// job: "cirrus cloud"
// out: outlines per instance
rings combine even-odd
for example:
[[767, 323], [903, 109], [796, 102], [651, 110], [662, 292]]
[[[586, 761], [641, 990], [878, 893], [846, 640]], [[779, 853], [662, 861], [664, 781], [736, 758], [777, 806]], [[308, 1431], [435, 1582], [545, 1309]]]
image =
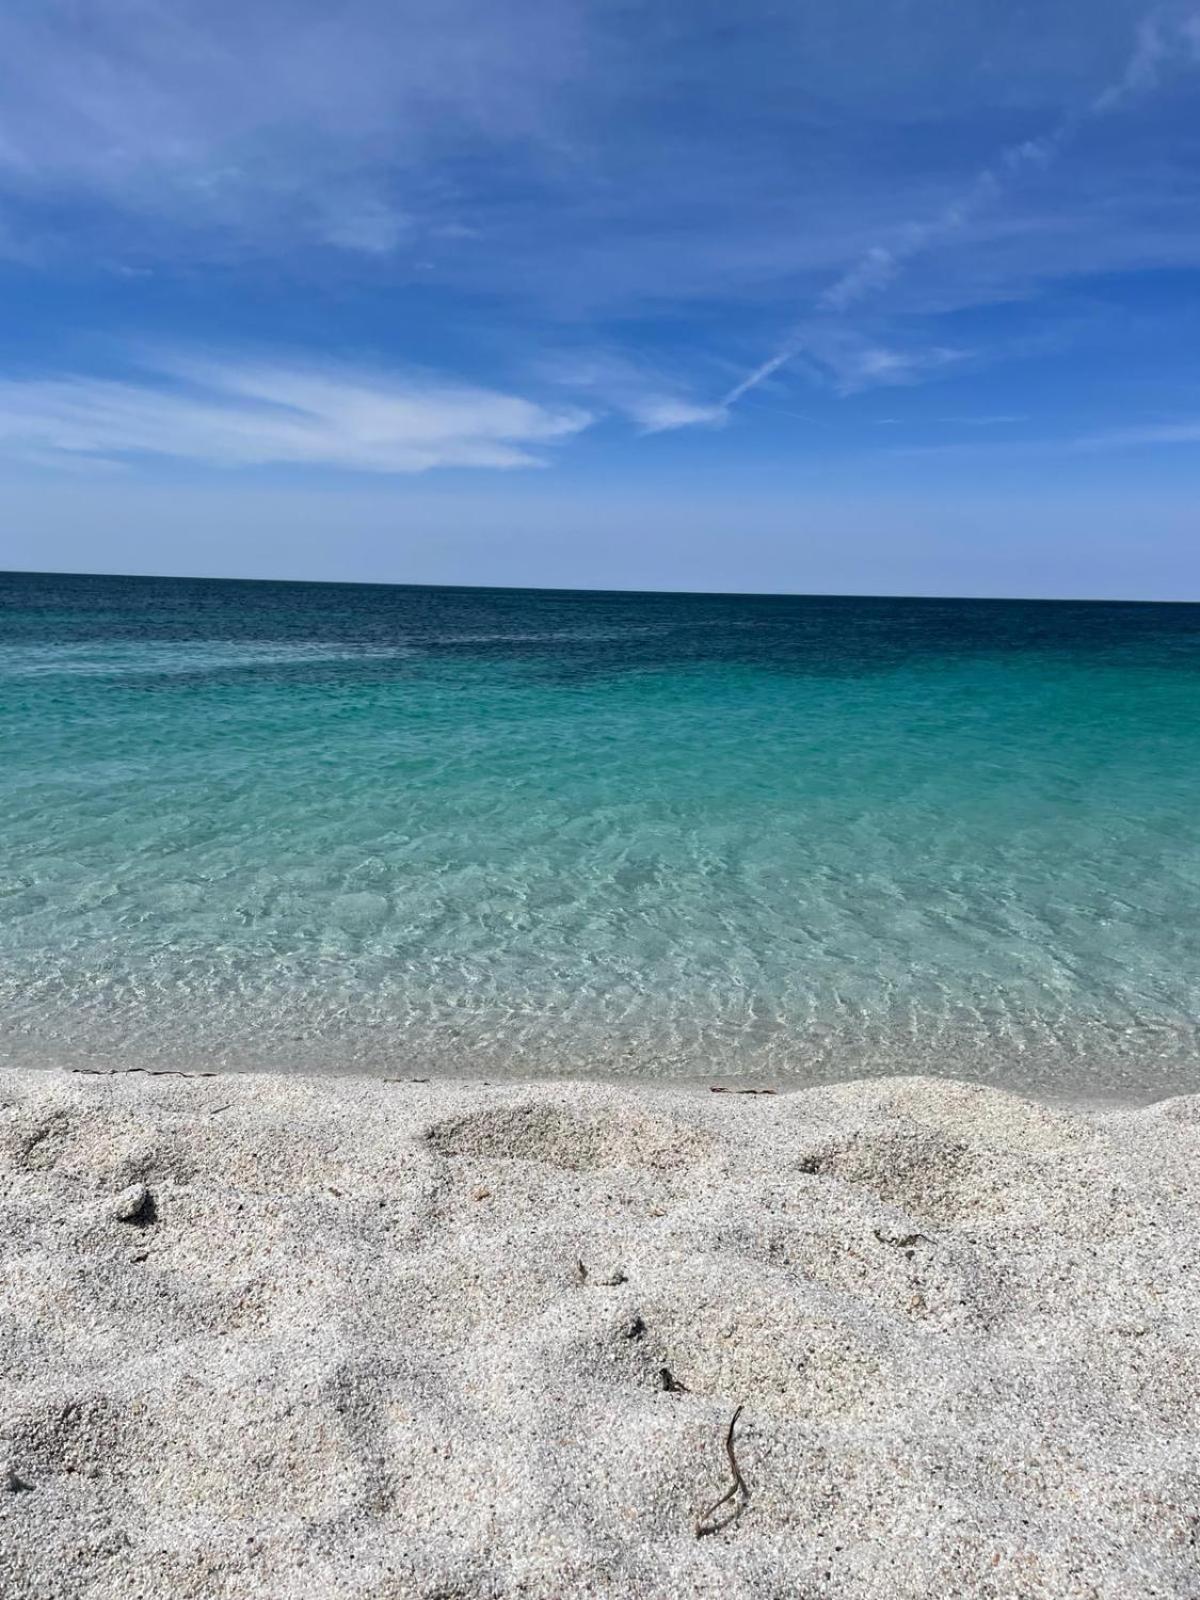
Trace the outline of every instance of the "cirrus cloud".
[[308, 466], [372, 473], [416, 473], [444, 467], [508, 469], [543, 465], [545, 448], [577, 433], [592, 420], [588, 412], [569, 406], [548, 407], [509, 393], [420, 374], [384, 375], [331, 366], [172, 358], [158, 362], [157, 370], [122, 379], [80, 375], [0, 380], [0, 453], [38, 463], [120, 463], [150, 456], [221, 467]]

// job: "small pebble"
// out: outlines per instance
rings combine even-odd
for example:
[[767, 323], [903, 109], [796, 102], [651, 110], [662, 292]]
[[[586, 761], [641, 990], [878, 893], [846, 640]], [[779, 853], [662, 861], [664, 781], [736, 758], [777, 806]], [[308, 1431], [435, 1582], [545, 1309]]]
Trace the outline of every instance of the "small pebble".
[[153, 1196], [145, 1184], [135, 1183], [126, 1188], [117, 1196], [112, 1208], [112, 1215], [115, 1220], [126, 1224], [142, 1225], [155, 1221], [155, 1206]]

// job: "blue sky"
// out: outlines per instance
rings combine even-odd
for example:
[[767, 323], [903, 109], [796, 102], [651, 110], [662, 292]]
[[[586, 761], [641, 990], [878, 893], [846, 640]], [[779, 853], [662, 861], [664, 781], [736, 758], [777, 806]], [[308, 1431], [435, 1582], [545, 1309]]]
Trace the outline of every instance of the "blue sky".
[[1113, 0], [740, 0], [350, 0], [336, 8], [301, 0], [8, 0], [0, 25], [0, 566], [413, 581], [890, 592], [1101, 594], [1200, 598], [1200, 304], [1200, 6]]

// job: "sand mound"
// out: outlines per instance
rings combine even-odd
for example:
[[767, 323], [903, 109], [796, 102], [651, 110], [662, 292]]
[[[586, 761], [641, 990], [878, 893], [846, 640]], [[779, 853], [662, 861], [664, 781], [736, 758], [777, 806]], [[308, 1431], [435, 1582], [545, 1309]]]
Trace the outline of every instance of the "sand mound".
[[[366, 1600], [675, 1595], [797, 1600], [966, 1596], [1097, 1600], [1200, 1595], [1200, 1098], [1142, 1110], [1066, 1113], [969, 1086], [908, 1079], [754, 1098], [691, 1089], [401, 1083], [227, 1076], [199, 1079], [8, 1073], [0, 1078], [0, 1592], [5, 1598]], [[696, 1533], [697, 1517], [734, 1484], [724, 1441], [737, 1406], [734, 1456], [745, 1484]]]

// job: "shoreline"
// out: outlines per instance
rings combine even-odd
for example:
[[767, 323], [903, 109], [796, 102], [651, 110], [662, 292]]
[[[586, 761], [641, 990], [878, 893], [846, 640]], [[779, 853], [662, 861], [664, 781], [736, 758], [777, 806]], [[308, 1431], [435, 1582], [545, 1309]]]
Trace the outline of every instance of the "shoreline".
[[[6, 1221], [0, 1246], [0, 1587], [7, 1596], [315, 1597], [792, 1595], [859, 1600], [932, 1596], [1192, 1596], [1200, 1529], [1200, 1275], [1194, 1233], [1200, 1189], [1200, 1094], [1136, 1106], [1066, 1107], [949, 1079], [881, 1078], [753, 1095], [701, 1082], [506, 1081], [11, 1068], [0, 1073], [0, 1166]], [[729, 1447], [743, 1483], [699, 1539], [696, 1520], [732, 1486]]]
[[108, 1067], [12, 1064], [0, 1060], [0, 1081], [7, 1075], [73, 1075], [85, 1078], [174, 1078], [200, 1080], [273, 1078], [344, 1084], [430, 1085], [569, 1089], [579, 1084], [654, 1094], [657, 1090], [781, 1098], [869, 1084], [900, 1084], [918, 1080], [992, 1092], [1053, 1109], [1085, 1114], [1148, 1109], [1169, 1101], [1200, 1096], [1200, 1061], [1196, 1088], [1168, 1090], [1094, 1090], [1084, 1093], [1058, 1092], [1028, 1084], [929, 1072], [855, 1072], [846, 1077], [812, 1081], [790, 1076], [686, 1073], [642, 1077], [594, 1071], [548, 1074], [483, 1075], [487, 1069], [454, 1073], [434, 1067], [409, 1074], [392, 1075], [358, 1066], [332, 1071], [303, 1067], [282, 1071], [270, 1066], [200, 1068], [134, 1065]]

